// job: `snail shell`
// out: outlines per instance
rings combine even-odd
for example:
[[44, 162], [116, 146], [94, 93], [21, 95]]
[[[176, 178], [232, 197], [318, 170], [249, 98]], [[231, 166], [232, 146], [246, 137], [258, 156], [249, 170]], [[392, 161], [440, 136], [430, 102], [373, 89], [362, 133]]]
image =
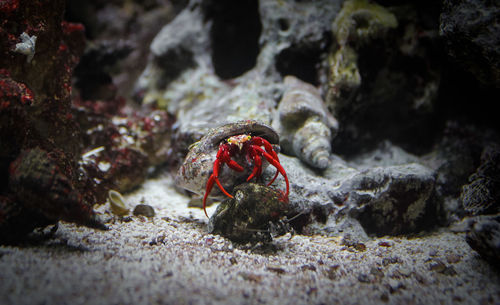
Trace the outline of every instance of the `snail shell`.
[[[245, 120], [227, 124], [217, 127], [211, 130], [199, 141], [192, 144], [188, 153], [176, 176], [176, 185], [195, 193], [200, 194], [204, 194], [207, 181], [213, 170], [213, 166], [220, 144], [226, 139], [234, 135], [243, 134], [248, 134], [261, 137], [270, 142], [273, 146], [278, 147], [279, 137], [275, 130], [261, 122], [250, 120]], [[246, 169], [244, 172], [237, 172], [228, 168], [223, 166], [219, 175], [219, 179], [227, 191], [231, 192], [233, 187], [245, 181], [250, 174], [253, 168], [253, 164], [249, 164], [249, 161], [239, 155], [232, 158]], [[217, 187], [213, 187], [210, 197], [222, 198], [222, 193]], [[263, 170], [269, 164], [263, 160], [262, 165]]]
[[325, 169], [329, 163], [329, 157], [331, 153], [331, 142], [338, 129], [338, 122], [327, 110], [318, 90], [313, 86], [298, 79], [292, 76], [286, 76], [284, 81], [286, 89], [278, 108], [278, 119], [273, 122], [273, 125], [280, 133], [282, 137], [281, 143], [285, 153], [297, 156], [303, 161], [313, 167], [320, 169]]

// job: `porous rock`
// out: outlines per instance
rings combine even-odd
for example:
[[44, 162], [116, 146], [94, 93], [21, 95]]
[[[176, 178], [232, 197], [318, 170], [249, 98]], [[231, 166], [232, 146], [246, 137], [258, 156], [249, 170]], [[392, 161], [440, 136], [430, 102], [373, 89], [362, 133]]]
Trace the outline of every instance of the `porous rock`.
[[393, 235], [406, 233], [419, 230], [419, 222], [431, 203], [430, 199], [434, 188], [435, 179], [431, 170], [419, 164], [409, 164], [405, 165], [393, 166], [383, 168], [373, 168], [358, 174], [349, 182], [350, 189], [348, 202], [354, 205], [352, 213], [360, 222], [369, 234], [382, 235], [388, 234]]
[[447, 0], [443, 2], [443, 9], [440, 18], [440, 34], [444, 39], [449, 56], [457, 62], [466, 70], [470, 72], [479, 80], [484, 84], [494, 86], [500, 89], [500, 34], [500, 26], [498, 22], [498, 16], [500, 13], [500, 4], [496, 1], [461, 0], [457, 1]]
[[238, 186], [234, 189], [234, 198], [225, 200], [218, 206], [216, 211], [210, 219], [209, 226], [209, 232], [222, 235], [234, 241], [245, 242], [252, 240], [270, 240], [273, 232], [273, 226], [269, 223], [276, 222], [287, 213], [288, 204], [283, 200], [282, 193], [278, 190], [263, 185], [251, 183], [246, 183]]
[[498, 215], [486, 216], [480, 216], [473, 219], [471, 223], [469, 231], [466, 236], [467, 243], [485, 259], [489, 261], [496, 266], [500, 266], [500, 216]]
[[470, 183], [463, 186], [460, 198], [464, 207], [465, 211], [473, 215], [479, 215], [483, 214], [496, 213], [500, 212], [500, 182], [497, 177], [500, 177], [500, 148], [496, 145], [485, 148], [481, 157], [481, 164], [476, 171], [476, 172], [469, 177], [469, 181]]

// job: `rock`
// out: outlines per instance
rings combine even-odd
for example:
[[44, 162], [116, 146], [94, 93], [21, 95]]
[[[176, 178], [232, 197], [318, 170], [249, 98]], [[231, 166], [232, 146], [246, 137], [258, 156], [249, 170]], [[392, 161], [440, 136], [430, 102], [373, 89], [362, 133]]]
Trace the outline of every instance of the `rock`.
[[149, 205], [145, 204], [139, 204], [134, 208], [133, 213], [133, 215], [138, 216], [153, 217], [155, 216], [155, 212], [153, 207]]
[[440, 34], [444, 39], [448, 51], [448, 55], [461, 65], [466, 70], [470, 72], [479, 80], [484, 84], [494, 86], [500, 89], [500, 34], [500, 26], [497, 21], [498, 15], [500, 12], [500, 6], [498, 2], [489, 2], [473, 0], [463, 0], [457, 1], [445, 0], [443, 4], [442, 12], [440, 18]]
[[484, 149], [481, 158], [481, 165], [477, 168], [476, 172], [469, 177], [470, 183], [462, 187], [462, 191], [460, 197], [465, 210], [473, 215], [496, 213], [500, 212], [500, 181], [498, 181], [498, 177], [500, 177], [500, 150], [498, 146], [491, 146]]
[[499, 266], [500, 258], [500, 215], [487, 216], [481, 216], [474, 218], [471, 224], [470, 229], [466, 236], [466, 240], [470, 247], [476, 251], [486, 260], [494, 265]]
[[[317, 85], [320, 74], [321, 52], [326, 50], [331, 21], [340, 6], [338, 1], [322, 1], [315, 3], [287, 1], [281, 3], [264, 2], [257, 6], [252, 0], [236, 6], [230, 1], [217, 2], [192, 0], [176, 19], [164, 26], [151, 45], [152, 55], [136, 86], [143, 103], [154, 103], [166, 109], [177, 117], [176, 136], [177, 150], [185, 154], [189, 145], [198, 140], [209, 130], [217, 125], [247, 119], [257, 120], [267, 124], [271, 123], [274, 109], [283, 90], [282, 77], [292, 74]], [[314, 58], [301, 58], [310, 51]], [[312, 61], [309, 65], [303, 61]]]
[[[333, 143], [334, 152], [344, 155], [348, 155], [369, 150], [382, 141], [389, 140], [412, 152], [422, 152], [432, 144], [432, 140], [427, 135], [432, 134], [433, 111], [438, 91], [440, 78], [439, 65], [433, 64], [431, 58], [437, 57], [427, 45], [434, 44], [433, 25], [424, 25], [418, 13], [408, 13], [411, 8], [393, 7], [389, 8], [364, 0], [346, 0], [331, 26], [334, 40], [328, 59], [328, 83], [322, 87], [326, 92], [325, 102], [341, 127]], [[406, 71], [395, 68], [405, 61]], [[429, 69], [421, 70], [420, 65], [426, 65]], [[421, 31], [427, 31], [425, 36], [420, 35]]]
[[66, 155], [60, 150], [55, 150], [50, 153], [37, 147], [32, 149], [22, 151], [18, 158], [11, 163], [9, 170], [10, 174], [9, 179], [9, 188], [16, 194], [16, 198], [26, 209], [43, 215], [49, 220], [54, 221], [63, 220], [101, 229], [105, 228], [92, 208], [93, 202], [89, 202], [92, 198], [83, 193], [75, 186], [73, 174], [70, 161]]
[[373, 168], [362, 172], [353, 177], [344, 188], [350, 189], [348, 203], [353, 206], [352, 215], [359, 220], [368, 234], [375, 234], [379, 236], [387, 234], [396, 235], [418, 230], [419, 222], [431, 203], [429, 199], [434, 189], [435, 179], [431, 170], [419, 164], [409, 164], [382, 168]]
[[[280, 224], [279, 220], [286, 214], [289, 205], [283, 201], [281, 192], [266, 186], [252, 183], [246, 183], [237, 186], [234, 190], [234, 198], [225, 200], [218, 206], [216, 211], [210, 219], [208, 229], [209, 233], [221, 235], [235, 241], [244, 243], [250, 241], [268, 241], [272, 240], [273, 235], [278, 233], [276, 229]], [[280, 235], [287, 232], [279, 232]], [[283, 228], [286, 229], [285, 223]]]

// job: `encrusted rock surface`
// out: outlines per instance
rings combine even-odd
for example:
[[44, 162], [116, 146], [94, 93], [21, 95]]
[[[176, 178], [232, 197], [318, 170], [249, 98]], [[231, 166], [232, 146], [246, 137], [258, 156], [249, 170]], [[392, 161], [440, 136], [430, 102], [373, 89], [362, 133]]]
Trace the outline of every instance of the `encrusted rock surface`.
[[498, 214], [493, 216], [482, 216], [472, 219], [469, 232], [467, 233], [466, 238], [467, 243], [483, 257], [499, 268], [500, 256], [500, 217]]
[[[499, 96], [495, 73], [498, 66], [496, 24], [497, 4], [469, 1], [425, 3], [356, 0], [338, 1], [255, 0], [115, 1], [67, 2], [65, 19], [84, 22], [87, 27], [63, 20], [64, 1], [34, 1], [8, 0], [0, 4], [0, 172], [0, 244], [16, 242], [17, 246], [0, 246], [0, 299], [8, 304], [39, 303], [189, 303], [408, 304], [494, 303], [499, 298], [498, 255], [498, 119], [492, 107]], [[245, 181], [253, 167], [253, 160], [235, 156], [246, 169], [241, 175], [223, 166], [223, 184], [237, 196], [231, 200], [214, 191], [213, 198], [227, 200], [207, 208], [211, 221], [194, 202], [204, 192], [219, 144], [230, 134], [208, 132], [226, 123], [263, 136], [269, 129], [247, 128], [251, 119], [277, 129], [269, 137], [291, 184], [288, 200], [283, 197], [285, 182], [281, 176], [268, 186], [276, 171], [273, 166], [263, 169], [262, 181], [250, 184]], [[108, 205], [92, 206], [105, 201], [110, 187], [125, 193], [119, 210]], [[100, 226], [96, 214], [112, 230], [96, 231], [75, 225]], [[178, 167], [188, 175], [174, 182]], [[128, 213], [135, 207], [146, 207], [146, 213]], [[72, 69], [82, 59], [72, 80]], [[207, 135], [214, 141], [197, 142]]]
[[498, 33], [500, 29], [497, 19], [500, 12], [500, 6], [497, 1], [489, 2], [471, 0], [451, 1], [443, 1], [443, 11], [440, 17], [440, 35], [443, 36], [447, 49], [449, 55], [465, 69], [471, 72], [477, 79], [486, 84], [491, 84], [499, 88], [500, 86], [500, 36]]

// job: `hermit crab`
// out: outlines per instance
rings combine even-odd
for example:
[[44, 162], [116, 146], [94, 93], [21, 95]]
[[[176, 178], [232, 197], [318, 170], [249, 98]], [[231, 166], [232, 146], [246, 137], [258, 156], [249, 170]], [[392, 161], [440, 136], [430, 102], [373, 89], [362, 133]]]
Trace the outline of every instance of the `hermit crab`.
[[[286, 191], [282, 191], [281, 201], [288, 201], [289, 183], [286, 172], [281, 165], [277, 154], [279, 137], [272, 128], [262, 123], [251, 120], [247, 120], [226, 124], [211, 130], [199, 141], [190, 146], [190, 150], [179, 170], [176, 179], [177, 185], [198, 194], [204, 194], [203, 207], [206, 216], [206, 202], [208, 197], [219, 197], [226, 196], [232, 198], [231, 191], [235, 186], [253, 179], [259, 180], [265, 168], [270, 164], [277, 169], [274, 176], [268, 183], [270, 186], [281, 173], [286, 183]], [[215, 183], [220, 190], [211, 191]]]

